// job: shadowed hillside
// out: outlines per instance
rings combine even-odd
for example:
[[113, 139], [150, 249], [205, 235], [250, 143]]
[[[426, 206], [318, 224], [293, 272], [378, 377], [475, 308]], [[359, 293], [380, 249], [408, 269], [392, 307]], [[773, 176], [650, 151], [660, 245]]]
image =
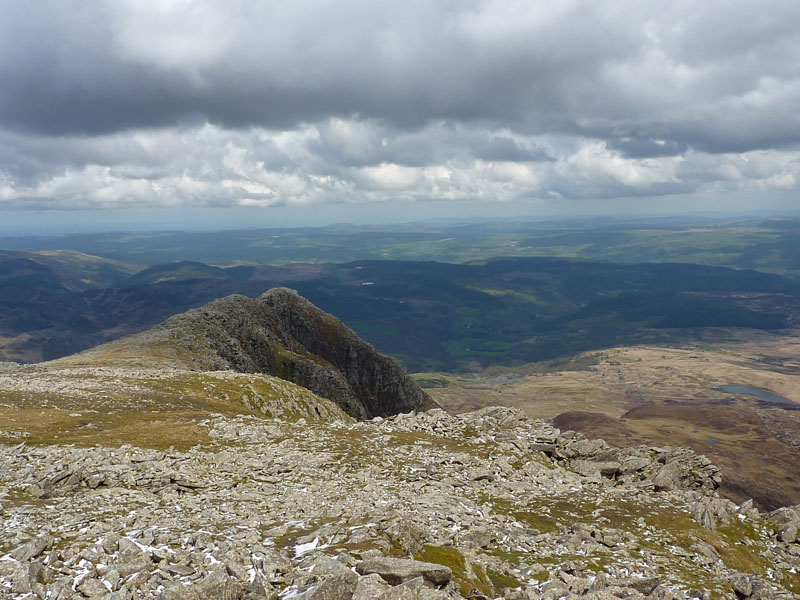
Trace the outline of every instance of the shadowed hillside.
[[697, 328], [738, 326], [769, 331], [793, 326], [799, 314], [800, 299], [796, 283], [773, 274], [684, 264], [643, 264], [625, 265], [542, 258], [500, 258], [473, 264], [397, 261], [365, 261], [344, 264], [216, 267], [184, 261], [151, 267], [112, 287], [76, 293], [62, 286], [56, 273], [37, 264], [9, 279], [0, 291], [0, 351], [5, 359], [33, 362], [57, 358], [155, 325], [170, 316], [233, 293], [253, 297], [272, 287], [288, 286], [343, 321], [361, 337], [401, 361], [411, 371], [464, 371], [495, 364], [513, 365], [622, 344], [656, 342], [694, 335]]

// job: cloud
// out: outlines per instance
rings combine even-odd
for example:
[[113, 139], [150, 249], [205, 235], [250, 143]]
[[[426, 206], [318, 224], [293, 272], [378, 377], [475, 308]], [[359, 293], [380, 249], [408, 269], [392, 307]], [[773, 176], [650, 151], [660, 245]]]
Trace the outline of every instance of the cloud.
[[245, 206], [434, 199], [503, 201], [534, 198], [594, 199], [719, 191], [796, 189], [800, 151], [800, 11], [792, 0], [720, 2], [614, 0], [593, 3], [498, 0], [373, 2], [365, 0], [227, 3], [204, 0], [134, 1], [9, 0], [0, 6], [0, 200], [6, 208], [154, 206]]

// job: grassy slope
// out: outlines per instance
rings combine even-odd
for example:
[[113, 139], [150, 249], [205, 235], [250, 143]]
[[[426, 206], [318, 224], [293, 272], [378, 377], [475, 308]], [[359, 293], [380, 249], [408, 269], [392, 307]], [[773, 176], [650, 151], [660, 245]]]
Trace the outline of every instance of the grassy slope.
[[33, 444], [66, 443], [88, 446], [97, 444], [115, 446], [127, 443], [142, 447], [166, 448], [172, 446], [184, 449], [209, 440], [198, 422], [214, 414], [234, 415], [243, 414], [294, 420], [302, 418], [312, 421], [351, 420], [336, 405], [299, 386], [270, 376], [212, 372], [204, 373], [157, 368], [91, 368], [54, 365], [42, 368], [29, 368], [0, 375], [0, 443], [24, 442]]

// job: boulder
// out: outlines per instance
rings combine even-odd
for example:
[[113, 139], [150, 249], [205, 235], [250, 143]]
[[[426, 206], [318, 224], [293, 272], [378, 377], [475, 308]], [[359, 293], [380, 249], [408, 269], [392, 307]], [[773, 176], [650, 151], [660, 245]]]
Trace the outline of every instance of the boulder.
[[446, 585], [452, 579], [452, 572], [450, 568], [434, 563], [430, 563], [409, 559], [382, 557], [362, 561], [356, 565], [356, 570], [361, 576], [376, 573], [391, 585], [397, 585], [421, 576], [427, 583], [437, 587]]
[[377, 600], [421, 600], [421, 595], [424, 585], [424, 581], [423, 577], [417, 577], [406, 582], [391, 588], [380, 596]]
[[30, 560], [39, 556], [47, 549], [52, 546], [54, 539], [49, 534], [45, 534], [34, 539], [14, 549], [9, 555], [13, 559], [24, 562]]
[[297, 600], [351, 600], [355, 591], [357, 583], [357, 578], [349, 577], [345, 575], [334, 575], [324, 579], [319, 583], [294, 597]]
[[680, 482], [682, 474], [681, 466], [678, 461], [672, 461], [661, 467], [652, 479], [652, 481], [656, 491], [668, 491], [680, 488]]
[[373, 573], [359, 578], [352, 596], [352, 600], [373, 600], [379, 597], [390, 588], [389, 584], [377, 573]]

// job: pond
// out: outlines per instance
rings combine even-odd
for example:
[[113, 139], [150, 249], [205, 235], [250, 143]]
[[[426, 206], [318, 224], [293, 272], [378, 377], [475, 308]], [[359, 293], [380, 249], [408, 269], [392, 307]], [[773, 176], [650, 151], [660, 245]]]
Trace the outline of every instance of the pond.
[[719, 391], [727, 393], [748, 395], [757, 397], [762, 400], [775, 403], [792, 404], [792, 401], [782, 396], [776, 394], [770, 391], [746, 385], [741, 385], [733, 384], [731, 385], [724, 385], [714, 388], [715, 391]]

